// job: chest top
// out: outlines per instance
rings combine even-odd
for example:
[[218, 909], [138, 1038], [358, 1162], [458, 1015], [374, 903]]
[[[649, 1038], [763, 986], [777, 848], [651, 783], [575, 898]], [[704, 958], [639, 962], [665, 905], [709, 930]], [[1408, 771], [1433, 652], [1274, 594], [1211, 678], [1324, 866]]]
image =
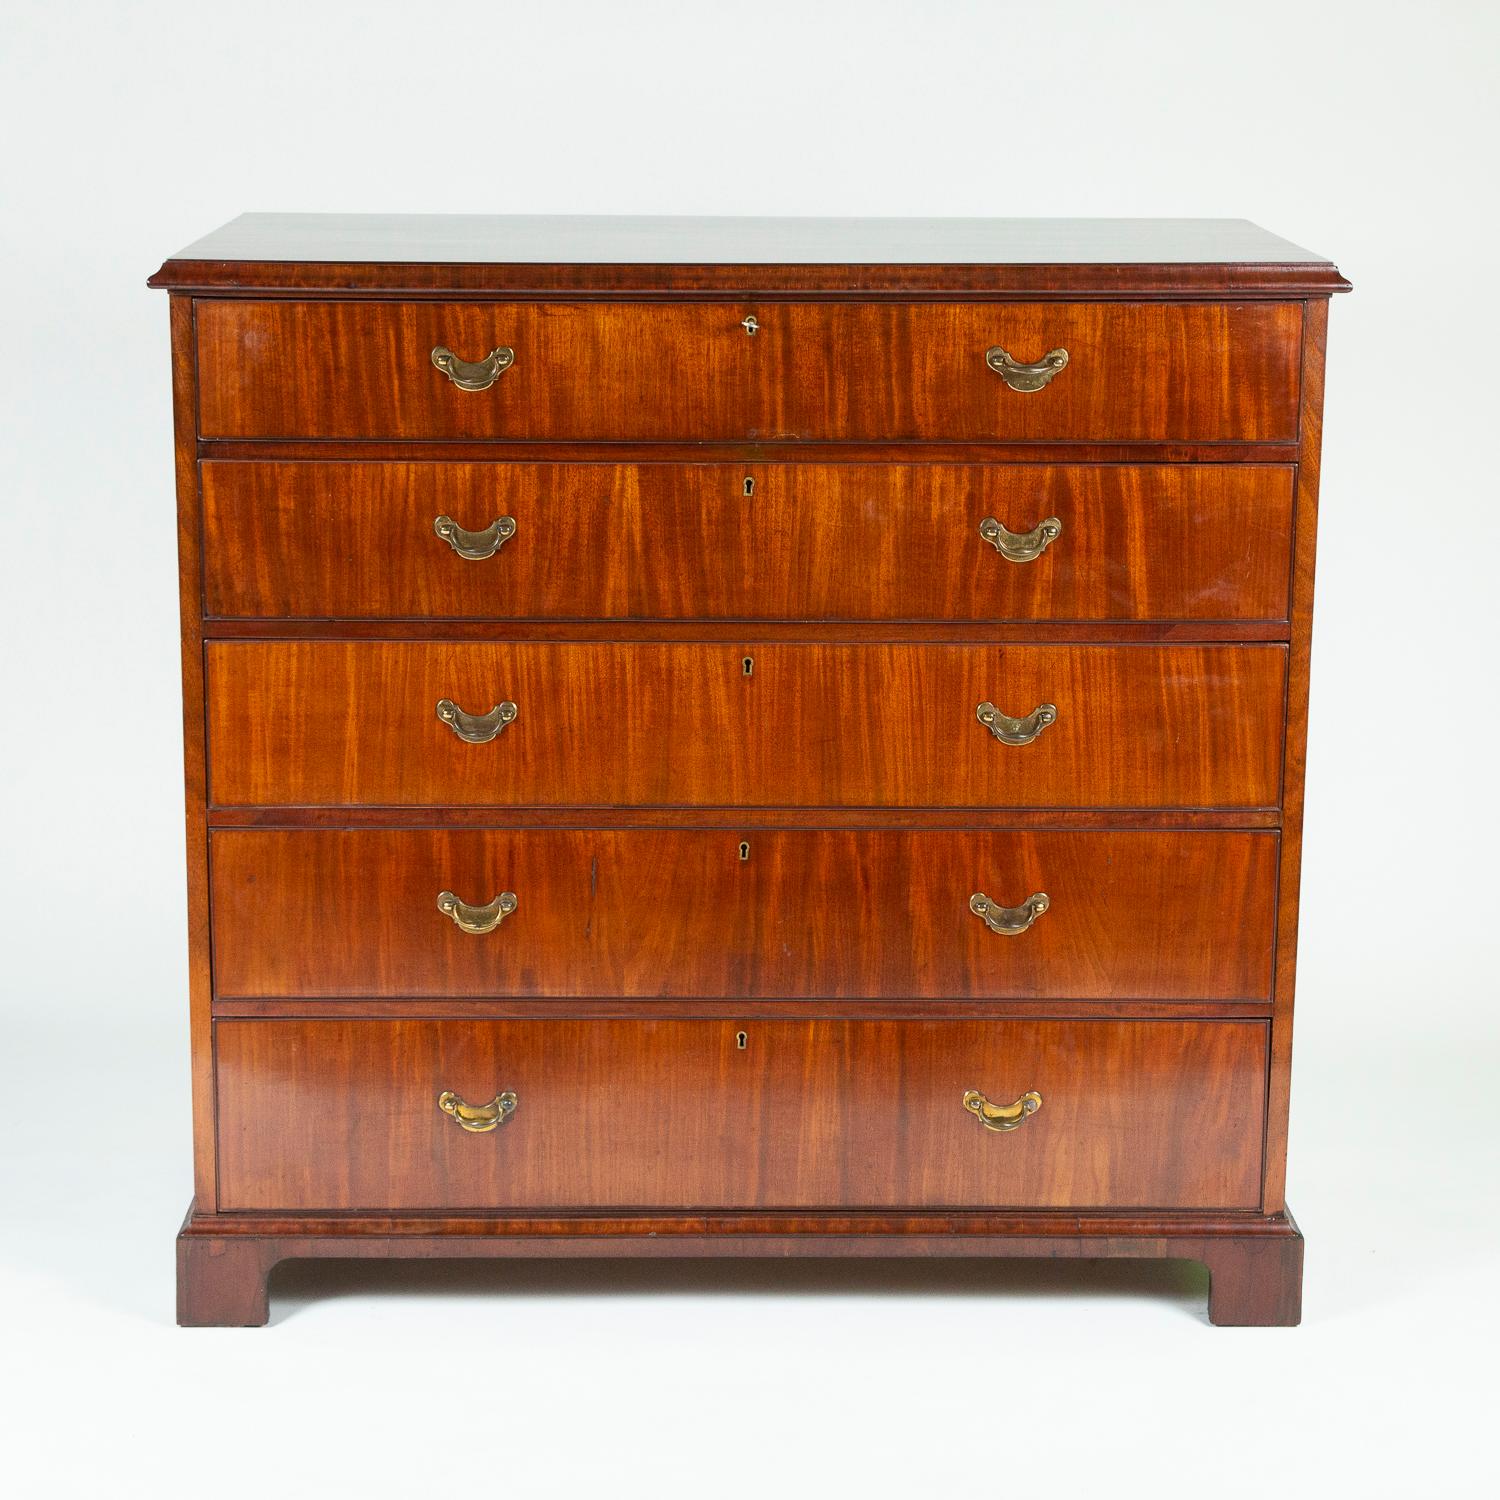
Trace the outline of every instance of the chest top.
[[1333, 263], [1243, 220], [1130, 219], [823, 218], [245, 214], [176, 253], [150, 280], [153, 287], [217, 292], [295, 290], [507, 293], [568, 292], [605, 295], [723, 293], [744, 289], [850, 296], [950, 293], [986, 297], [1060, 295], [1102, 297], [1292, 297], [1348, 290]]

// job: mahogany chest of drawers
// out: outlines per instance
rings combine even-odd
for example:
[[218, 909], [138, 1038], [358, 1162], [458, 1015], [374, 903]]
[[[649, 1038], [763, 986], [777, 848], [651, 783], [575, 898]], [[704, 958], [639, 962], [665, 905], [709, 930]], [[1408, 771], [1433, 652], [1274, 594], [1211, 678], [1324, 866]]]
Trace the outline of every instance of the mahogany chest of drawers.
[[171, 292], [186, 744], [195, 1199], [178, 1241], [180, 1322], [264, 1323], [271, 1266], [306, 1256], [1148, 1256], [1206, 1261], [1214, 1322], [1295, 1323], [1303, 1242], [1283, 1203], [1324, 344], [1329, 295], [1347, 287], [1332, 264], [1242, 222], [390, 219], [250, 215], [176, 256], [151, 281]]

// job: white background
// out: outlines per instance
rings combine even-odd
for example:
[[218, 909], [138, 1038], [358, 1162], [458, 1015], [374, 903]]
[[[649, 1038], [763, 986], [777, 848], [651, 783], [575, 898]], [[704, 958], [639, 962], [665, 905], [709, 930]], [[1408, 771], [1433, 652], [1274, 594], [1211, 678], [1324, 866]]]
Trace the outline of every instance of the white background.
[[[1500, 535], [1494, 436], [1500, 397], [1495, 235], [1497, 8], [1491, 3], [872, 3], [417, 3], [91, 4], [4, 0], [0, 90], [4, 287], [0, 403], [0, 797], [0, 1218], [0, 1490], [34, 1494], [574, 1495], [585, 1484], [619, 1495], [1175, 1495], [1476, 1493], [1495, 1403], [1497, 1173], [1496, 574]], [[189, 1192], [179, 701], [166, 299], [142, 284], [168, 253], [242, 210], [1244, 216], [1336, 259], [1357, 288], [1332, 309], [1289, 1200], [1309, 1238], [1303, 1328], [1212, 1332], [1203, 1321], [1204, 1273], [1180, 1266], [504, 1266], [291, 1269], [277, 1284], [268, 1331], [175, 1330], [171, 1241]]]

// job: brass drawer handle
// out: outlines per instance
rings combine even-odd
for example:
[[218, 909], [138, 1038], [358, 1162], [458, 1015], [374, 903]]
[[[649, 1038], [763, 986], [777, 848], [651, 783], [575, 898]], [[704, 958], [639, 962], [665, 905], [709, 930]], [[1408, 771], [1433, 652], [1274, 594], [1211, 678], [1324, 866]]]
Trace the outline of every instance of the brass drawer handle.
[[1012, 562], [1021, 563], [1034, 561], [1062, 533], [1062, 523], [1058, 517], [1047, 517], [1028, 532], [1018, 534], [1010, 531], [997, 518], [987, 517], [980, 522], [979, 533], [983, 540], [991, 544], [1003, 557]]
[[476, 715], [461, 710], [450, 699], [440, 699], [436, 706], [437, 717], [463, 741], [474, 744], [486, 743], [494, 739], [517, 718], [518, 710], [514, 702], [506, 701], [494, 706], [488, 713]]
[[988, 349], [985, 356], [988, 367], [1000, 376], [1011, 391], [1030, 393], [1042, 390], [1069, 362], [1068, 350], [1061, 348], [1053, 349], [1034, 365], [1017, 362], [1005, 349], [997, 345]]
[[987, 1130], [998, 1132], [1008, 1132], [1018, 1128], [1042, 1106], [1040, 1093], [1029, 1091], [1011, 1105], [994, 1105], [979, 1091], [970, 1090], [963, 1095], [963, 1107], [972, 1113]]
[[480, 531], [470, 531], [461, 527], [446, 515], [439, 515], [434, 522], [434, 533], [448, 543], [459, 556], [467, 560], [484, 560], [494, 555], [516, 532], [516, 522], [512, 517], [502, 516]]
[[971, 911], [982, 919], [991, 932], [1001, 935], [1017, 935], [1029, 929], [1050, 907], [1050, 898], [1046, 892], [1036, 892], [1018, 907], [1003, 907], [991, 901], [983, 892], [971, 896], [969, 904]]
[[499, 1093], [489, 1104], [481, 1106], [469, 1106], [457, 1094], [447, 1090], [438, 1097], [438, 1107], [468, 1133], [487, 1133], [496, 1129], [514, 1114], [518, 1102], [516, 1093], [509, 1091]]
[[431, 362], [461, 390], [474, 392], [488, 389], [515, 361], [514, 349], [507, 347], [493, 349], [482, 361], [470, 362], [461, 359], [445, 346], [436, 346], [431, 353]]
[[1030, 713], [1020, 718], [1013, 718], [999, 711], [992, 702], [984, 701], [977, 706], [976, 717], [996, 739], [1007, 745], [1020, 746], [1031, 743], [1049, 726], [1057, 721], [1057, 708], [1051, 703], [1042, 703]]
[[511, 892], [503, 892], [488, 904], [481, 906], [471, 905], [460, 900], [453, 892], [445, 890], [438, 895], [437, 904], [439, 911], [450, 918], [464, 932], [475, 935], [483, 935], [494, 931], [504, 919], [517, 909], [517, 896]]

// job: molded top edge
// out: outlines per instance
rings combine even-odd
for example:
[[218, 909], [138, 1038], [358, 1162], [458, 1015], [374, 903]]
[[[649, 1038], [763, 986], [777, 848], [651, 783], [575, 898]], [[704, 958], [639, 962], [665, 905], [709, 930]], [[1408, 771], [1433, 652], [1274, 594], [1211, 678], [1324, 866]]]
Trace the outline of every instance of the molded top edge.
[[[157, 287], [481, 290], [529, 286], [579, 289], [706, 290], [763, 284], [774, 289], [841, 290], [1074, 290], [1096, 284], [1102, 290], [1166, 290], [1179, 266], [1184, 284], [1195, 290], [1342, 290], [1347, 287], [1330, 261], [1243, 220], [1159, 219], [808, 218], [244, 214], [169, 258], [149, 284]], [[763, 280], [757, 267], [777, 268], [780, 274]]]

